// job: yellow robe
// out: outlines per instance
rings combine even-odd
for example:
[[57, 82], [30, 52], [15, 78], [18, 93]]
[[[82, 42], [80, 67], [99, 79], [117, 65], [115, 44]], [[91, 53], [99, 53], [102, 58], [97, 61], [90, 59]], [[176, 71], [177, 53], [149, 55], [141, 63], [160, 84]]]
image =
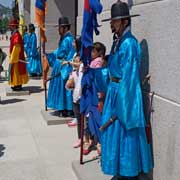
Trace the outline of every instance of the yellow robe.
[[[12, 75], [10, 71], [9, 73], [10, 73], [9, 85], [14, 86], [25, 84], [27, 84], [27, 83], [29, 80], [28, 74], [27, 73], [23, 75], [20, 75], [19, 72], [18, 68], [19, 56], [21, 49], [20, 45], [19, 44], [15, 44], [13, 48], [12, 53], [10, 55], [9, 62], [10, 66], [13, 65], [13, 73]], [[11, 80], [11, 76], [13, 77]]]

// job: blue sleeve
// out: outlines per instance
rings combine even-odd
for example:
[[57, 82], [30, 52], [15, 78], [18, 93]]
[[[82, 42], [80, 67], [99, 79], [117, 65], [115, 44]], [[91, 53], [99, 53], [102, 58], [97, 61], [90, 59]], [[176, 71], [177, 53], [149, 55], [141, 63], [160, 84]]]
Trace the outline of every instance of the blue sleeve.
[[46, 54], [48, 61], [48, 62], [51, 68], [52, 67], [53, 67], [56, 60], [56, 57], [54, 53], [55, 52]]
[[102, 68], [98, 68], [90, 69], [93, 71], [94, 77], [95, 86], [96, 86], [98, 92], [102, 92], [106, 93], [109, 82], [109, 72], [108, 68], [104, 67]]

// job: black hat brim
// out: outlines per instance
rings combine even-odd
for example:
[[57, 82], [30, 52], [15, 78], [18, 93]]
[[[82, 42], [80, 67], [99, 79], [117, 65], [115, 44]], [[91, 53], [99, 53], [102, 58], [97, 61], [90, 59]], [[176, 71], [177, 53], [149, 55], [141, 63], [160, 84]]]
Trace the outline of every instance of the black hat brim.
[[119, 16], [112, 18], [104, 19], [100, 21], [104, 22], [114, 20], [122, 19], [135, 17], [140, 16], [139, 14], [135, 14], [133, 15], [123, 16]]
[[57, 24], [52, 26], [57, 27], [66, 26], [70, 26], [72, 24], [59, 24], [61, 25]]
[[58, 24], [54, 25], [54, 27], [67, 26], [72, 25], [70, 24]]
[[59, 26], [68, 26], [72, 24], [70, 24], [59, 24]]

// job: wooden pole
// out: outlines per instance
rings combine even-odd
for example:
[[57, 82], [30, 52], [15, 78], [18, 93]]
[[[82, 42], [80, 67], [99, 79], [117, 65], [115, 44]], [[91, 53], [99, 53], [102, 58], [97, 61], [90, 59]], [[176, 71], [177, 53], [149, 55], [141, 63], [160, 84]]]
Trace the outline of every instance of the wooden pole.
[[84, 135], [84, 116], [85, 115], [81, 114], [81, 141], [80, 154], [80, 163], [81, 165], [84, 164], [83, 161], [83, 145], [84, 141], [83, 143], [84, 137], [83, 139]]

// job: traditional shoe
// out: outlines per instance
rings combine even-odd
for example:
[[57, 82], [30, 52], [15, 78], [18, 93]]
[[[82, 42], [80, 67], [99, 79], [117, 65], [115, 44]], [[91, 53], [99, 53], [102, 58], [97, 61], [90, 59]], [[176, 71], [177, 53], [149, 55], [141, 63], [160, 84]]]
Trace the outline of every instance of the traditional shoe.
[[77, 119], [75, 117], [72, 121], [68, 122], [68, 126], [71, 127], [73, 127], [77, 125]]
[[69, 110], [67, 112], [67, 117], [74, 117], [74, 115], [73, 111]]
[[61, 112], [60, 110], [56, 110], [52, 112], [49, 113], [53, 116], [60, 116]]
[[96, 150], [96, 148], [94, 144], [92, 143], [94, 142], [89, 142], [91, 143], [84, 144], [83, 151], [83, 155], [88, 155], [91, 151]]
[[73, 146], [73, 148], [79, 148], [81, 145], [81, 140], [79, 138], [78, 140]]
[[114, 176], [110, 179], [113, 180], [128, 180], [126, 178], [119, 176]]
[[21, 91], [22, 90], [22, 86], [20, 85], [16, 86], [10, 88], [14, 91]]
[[90, 149], [91, 143], [84, 143], [83, 148], [83, 155], [88, 155], [90, 153]]
[[91, 152], [90, 151], [89, 149], [83, 149], [83, 155], [87, 155]]

